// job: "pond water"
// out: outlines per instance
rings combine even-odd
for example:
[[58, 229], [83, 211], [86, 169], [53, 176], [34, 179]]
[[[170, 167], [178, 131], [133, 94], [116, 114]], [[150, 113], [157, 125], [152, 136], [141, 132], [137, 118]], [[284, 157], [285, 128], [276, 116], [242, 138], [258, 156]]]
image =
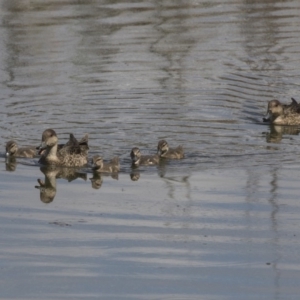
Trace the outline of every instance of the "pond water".
[[[0, 183], [0, 299], [223, 299], [298, 299], [300, 293], [299, 186], [299, 127], [270, 127], [262, 122], [268, 101], [275, 98], [287, 104], [292, 96], [299, 101], [300, 37], [299, 1], [251, 1], [247, 0], [215, 1], [60, 1], [0, 0], [0, 129], [1, 154]], [[36, 159], [21, 159], [8, 163], [4, 153], [6, 141], [13, 139], [20, 145], [39, 145], [42, 132], [48, 128], [54, 128], [61, 142], [67, 141], [70, 132], [79, 138], [89, 132], [90, 157], [99, 153], [107, 160], [118, 154], [121, 161], [121, 171], [118, 176], [95, 177], [87, 167], [73, 172], [47, 172], [39, 167]], [[155, 153], [159, 139], [166, 139], [171, 146], [183, 145], [185, 152], [184, 160], [168, 161], [159, 166], [131, 170], [129, 155], [131, 148], [137, 146], [145, 153]], [[48, 182], [48, 189], [37, 188], [37, 178]]]

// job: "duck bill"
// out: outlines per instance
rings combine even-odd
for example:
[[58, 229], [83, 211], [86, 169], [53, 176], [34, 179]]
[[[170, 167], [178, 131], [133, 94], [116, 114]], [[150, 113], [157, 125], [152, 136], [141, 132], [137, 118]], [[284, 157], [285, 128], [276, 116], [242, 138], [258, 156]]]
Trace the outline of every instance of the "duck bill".
[[137, 164], [139, 160], [140, 159], [135, 156], [133, 156], [131, 157], [132, 161], [133, 164]]
[[270, 111], [268, 109], [267, 113], [263, 119], [264, 122], [270, 122], [271, 118], [271, 116], [272, 116]]
[[37, 152], [38, 150], [38, 155], [40, 155], [46, 150], [47, 146], [43, 141], [40, 146], [36, 147]]

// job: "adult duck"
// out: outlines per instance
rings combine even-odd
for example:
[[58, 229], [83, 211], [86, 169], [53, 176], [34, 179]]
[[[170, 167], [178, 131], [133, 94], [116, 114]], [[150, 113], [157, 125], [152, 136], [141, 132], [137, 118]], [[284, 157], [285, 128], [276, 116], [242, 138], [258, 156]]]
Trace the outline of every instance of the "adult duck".
[[267, 117], [263, 119], [266, 122], [270, 122], [271, 124], [280, 125], [300, 125], [300, 106], [294, 98], [292, 98], [292, 103], [288, 104], [282, 104], [280, 101], [276, 100], [272, 100], [268, 102]]
[[52, 129], [48, 129], [43, 132], [41, 145], [38, 147], [39, 153], [41, 156], [39, 163], [43, 165], [52, 165], [64, 167], [80, 167], [86, 165], [88, 161], [88, 135], [86, 135], [79, 143], [76, 139], [73, 134], [70, 134], [70, 138], [68, 142], [58, 148], [58, 138], [56, 132]]

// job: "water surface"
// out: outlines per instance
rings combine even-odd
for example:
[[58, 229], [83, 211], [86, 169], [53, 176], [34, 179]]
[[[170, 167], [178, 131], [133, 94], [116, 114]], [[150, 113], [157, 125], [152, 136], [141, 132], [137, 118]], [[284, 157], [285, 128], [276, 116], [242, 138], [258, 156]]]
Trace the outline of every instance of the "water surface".
[[[0, 254], [1, 258], [0, 293], [2, 299], [90, 299], [94, 298], [117, 299], [299, 299], [299, 183], [299, 128], [270, 127], [262, 122], [268, 101], [275, 98], [288, 103], [293, 96], [299, 101], [300, 5], [298, 1], [71, 1], [2, 1], [0, 13], [0, 120], [2, 152], [0, 174], [0, 221], [1, 225]], [[71, 131], [80, 139], [87, 131], [90, 135], [90, 155], [101, 154], [106, 160], [118, 154], [121, 160], [121, 171], [118, 177], [105, 176], [95, 179], [89, 169], [84, 169], [75, 174], [44, 174], [37, 164], [37, 159], [19, 159], [13, 164], [5, 164], [4, 149], [5, 142], [13, 138], [21, 145], [39, 145], [43, 130], [50, 127], [55, 129], [61, 142], [66, 141]], [[158, 139], [166, 139], [171, 146], [182, 145], [187, 153], [183, 161], [170, 161], [161, 166], [131, 170], [129, 156], [132, 147], [137, 146], [145, 153], [155, 153]], [[37, 178], [49, 180], [51, 190], [38, 189]]]

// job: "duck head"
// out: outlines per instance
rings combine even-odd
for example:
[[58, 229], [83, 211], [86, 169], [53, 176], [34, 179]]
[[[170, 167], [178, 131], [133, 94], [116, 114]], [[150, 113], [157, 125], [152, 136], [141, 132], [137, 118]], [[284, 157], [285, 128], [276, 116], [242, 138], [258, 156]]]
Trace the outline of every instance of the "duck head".
[[11, 140], [12, 141], [8, 141], [6, 144], [6, 156], [14, 156], [18, 149], [17, 143]]
[[141, 157], [141, 153], [139, 148], [137, 147], [133, 147], [135, 148], [132, 148], [130, 155], [132, 162], [133, 165], [135, 165], [139, 163]]
[[160, 140], [158, 143], [157, 150], [157, 152], [160, 156], [167, 152], [169, 149], [168, 143], [164, 140]]
[[48, 129], [44, 131], [42, 135], [42, 141], [40, 146], [36, 148], [38, 151], [39, 156], [41, 154], [47, 149], [54, 147], [58, 143], [58, 139], [56, 133], [53, 129]]

